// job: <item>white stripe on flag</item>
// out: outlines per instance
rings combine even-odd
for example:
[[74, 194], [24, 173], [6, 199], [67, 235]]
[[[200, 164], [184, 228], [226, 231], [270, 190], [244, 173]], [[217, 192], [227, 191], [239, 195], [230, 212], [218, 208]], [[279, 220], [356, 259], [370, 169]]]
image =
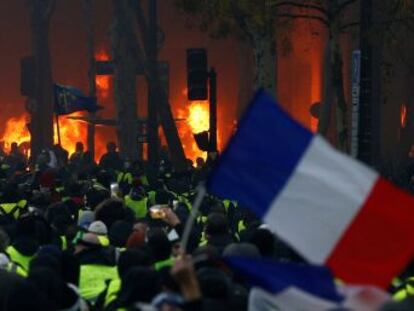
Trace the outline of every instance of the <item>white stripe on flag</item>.
[[339, 307], [339, 305], [335, 303], [312, 295], [296, 287], [289, 287], [277, 294], [272, 294], [258, 287], [255, 287], [250, 290], [248, 305], [248, 311], [265, 311], [270, 310], [277, 311], [275, 310], [292, 311], [324, 311], [333, 309]]
[[378, 174], [366, 166], [339, 152], [333, 148], [319, 136], [315, 136], [285, 187], [272, 203], [264, 219], [276, 233], [309, 260], [315, 263], [323, 263], [329, 256], [337, 243], [354, 218], [362, 207], [378, 178]]

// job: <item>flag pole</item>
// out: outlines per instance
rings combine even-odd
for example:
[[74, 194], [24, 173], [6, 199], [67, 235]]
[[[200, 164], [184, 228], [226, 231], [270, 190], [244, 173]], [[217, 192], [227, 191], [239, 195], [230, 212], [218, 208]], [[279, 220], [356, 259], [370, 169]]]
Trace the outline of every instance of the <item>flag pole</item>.
[[186, 222], [181, 240], [181, 246], [184, 251], [186, 251], [189, 238], [194, 222], [197, 216], [199, 210], [207, 191], [204, 185], [205, 184], [200, 184], [197, 188], [197, 195], [195, 199], [189, 216]]
[[59, 120], [59, 116], [56, 112], [55, 114], [56, 122], [57, 135], [58, 141], [58, 143], [61, 147], [61, 140], [60, 131]]

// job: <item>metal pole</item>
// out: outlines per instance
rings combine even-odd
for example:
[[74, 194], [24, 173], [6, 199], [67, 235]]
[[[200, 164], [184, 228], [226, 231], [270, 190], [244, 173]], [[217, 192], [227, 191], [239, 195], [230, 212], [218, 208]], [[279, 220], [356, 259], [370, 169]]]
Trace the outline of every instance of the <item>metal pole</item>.
[[209, 75], [209, 93], [210, 101], [209, 110], [210, 116], [209, 120], [210, 144], [210, 151], [215, 152], [218, 150], [217, 145], [217, 74], [214, 68], [211, 68]]
[[374, 149], [375, 141], [374, 128], [379, 125], [374, 123], [374, 105], [372, 101], [372, 47], [368, 38], [367, 39], [367, 34], [371, 26], [372, 20], [372, 0], [361, 0], [360, 33], [361, 63], [360, 97], [359, 131], [359, 138], [358, 159], [370, 165], [374, 165]]
[[[153, 83], [149, 82], [148, 114], [147, 124], [148, 146], [148, 160], [152, 171], [154, 175], [158, 175], [159, 153], [158, 123], [158, 111], [157, 107], [158, 103], [158, 99], [156, 85]], [[154, 77], [158, 74], [157, 65], [158, 58], [157, 45], [157, 0], [149, 0], [149, 6], [148, 10], [149, 14], [148, 29], [148, 41], [146, 45], [147, 51], [147, 56], [150, 70], [150, 74]]]
[[[84, 0], [83, 4], [84, 6], [85, 19], [87, 35], [87, 44], [88, 52], [89, 68], [88, 72], [89, 88], [89, 96], [96, 97], [96, 72], [95, 55], [93, 27], [93, 7], [92, 0]], [[90, 152], [93, 159], [95, 158], [95, 124], [91, 123], [88, 123], [87, 128], [87, 141], [88, 151]], [[89, 113], [89, 117], [91, 120], [95, 119], [96, 113]]]
[[59, 122], [59, 116], [56, 112], [55, 116], [56, 122], [57, 136], [58, 140], [58, 144], [62, 147], [61, 142], [60, 127]]

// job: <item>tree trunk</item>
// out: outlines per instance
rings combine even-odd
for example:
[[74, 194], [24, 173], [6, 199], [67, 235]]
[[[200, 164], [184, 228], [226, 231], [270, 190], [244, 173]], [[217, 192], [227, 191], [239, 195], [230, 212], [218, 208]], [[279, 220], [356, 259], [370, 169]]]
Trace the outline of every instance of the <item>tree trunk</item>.
[[245, 110], [254, 93], [253, 86], [254, 66], [253, 55], [253, 51], [252, 47], [247, 40], [240, 38], [238, 41], [237, 49], [238, 53], [237, 55], [238, 73], [239, 80], [238, 85], [238, 96], [237, 117], [240, 118]]
[[31, 134], [31, 154], [34, 161], [42, 149], [52, 147], [53, 143], [53, 115], [54, 111], [53, 90], [53, 85], [49, 44], [49, 33], [50, 21], [54, 8], [55, 0], [43, 1], [37, 0], [27, 1], [30, 11], [32, 49], [32, 53], [35, 63], [35, 79], [34, 110], [31, 116], [30, 130]]
[[253, 48], [255, 64], [254, 77], [254, 86], [255, 90], [263, 88], [273, 94], [277, 93], [276, 92], [277, 76], [277, 67], [276, 44], [276, 39], [274, 33], [270, 32], [260, 33], [252, 33], [253, 43]]
[[[86, 27], [87, 39], [88, 54], [89, 66], [88, 74], [89, 88], [89, 96], [96, 97], [96, 83], [95, 48], [94, 44], [93, 21], [93, 9], [92, 0], [84, 0], [83, 3], [85, 23]], [[92, 158], [95, 158], [95, 124], [89, 123], [87, 129], [87, 143], [88, 149], [91, 154]], [[89, 119], [95, 119], [95, 113], [89, 113]]]
[[[172, 162], [176, 171], [185, 171], [187, 168], [187, 164], [185, 154], [178, 133], [169, 102], [167, 90], [165, 89], [160, 77], [158, 68], [151, 67], [151, 63], [147, 61], [140, 44], [136, 37], [131, 38], [131, 42], [133, 45], [132, 49], [136, 55], [138, 64], [144, 68], [146, 78], [150, 88], [152, 88], [158, 92], [157, 99], [157, 107], [160, 124], [161, 124], [166, 138]], [[139, 20], [142, 14], [136, 17], [138, 24], [143, 22]], [[140, 29], [145, 33], [145, 30]]]
[[136, 94], [136, 58], [131, 49], [131, 36], [133, 32], [132, 24], [127, 0], [113, 0], [114, 12], [114, 20], [112, 28], [112, 49], [114, 65], [114, 81], [115, 97], [117, 116], [117, 132], [121, 155], [125, 159], [132, 161], [138, 160], [139, 156], [138, 149], [138, 124]]
[[[148, 93], [147, 128], [148, 156], [148, 162], [154, 178], [158, 176], [160, 157], [160, 146], [158, 128], [159, 123], [158, 120], [158, 91], [153, 83], [149, 84]], [[142, 31], [145, 42], [147, 60], [152, 75], [157, 75], [158, 73], [157, 69], [158, 55], [157, 43], [158, 23], [158, 5], [157, 0], [151, 0], [148, 6], [148, 26]], [[140, 18], [141, 23], [145, 21]]]
[[178, 132], [170, 106], [168, 97], [166, 91], [162, 88], [162, 84], [158, 74], [154, 77], [150, 78], [151, 82], [149, 83], [154, 83], [155, 89], [159, 90], [158, 99], [159, 99], [158, 106], [158, 112], [163, 130], [167, 141], [171, 158], [175, 169], [180, 172], [187, 170], [187, 164], [185, 154], [179, 137]]

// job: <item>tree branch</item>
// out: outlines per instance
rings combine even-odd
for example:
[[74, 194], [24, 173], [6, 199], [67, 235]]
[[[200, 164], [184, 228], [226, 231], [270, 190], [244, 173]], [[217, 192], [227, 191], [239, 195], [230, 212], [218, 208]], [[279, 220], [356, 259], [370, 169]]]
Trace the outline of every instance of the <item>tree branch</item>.
[[55, 8], [56, 2], [56, 0], [49, 0], [49, 2], [46, 9], [44, 13], [44, 17], [45, 19], [49, 19], [53, 12]]
[[340, 13], [343, 10], [348, 6], [352, 4], [358, 0], [347, 0], [345, 1], [336, 8], [336, 14]]
[[351, 23], [347, 23], [343, 25], [341, 25], [340, 30], [341, 32], [344, 31], [349, 28], [359, 26], [360, 24], [360, 22], [349, 22]]
[[230, 0], [230, 3], [234, 17], [236, 21], [236, 22], [249, 39], [252, 43], [254, 42], [254, 38], [252, 34], [250, 29], [251, 27], [248, 22], [246, 17], [247, 15], [242, 12], [237, 5], [237, 0]]
[[147, 45], [148, 39], [148, 24], [143, 10], [141, 5], [141, 1], [139, 0], [135, 2], [136, 6], [135, 8], [136, 10], [136, 18], [138, 26], [139, 27], [143, 42], [144, 42], [144, 45]]
[[[409, 21], [414, 21], [414, 15], [413, 17], [409, 17], [394, 19], [380, 21], [374, 22], [372, 24], [373, 26], [384, 25], [389, 25], [397, 23], [403, 23]], [[359, 26], [360, 24], [360, 22], [352, 22], [343, 25], [340, 27], [341, 31], [343, 31], [347, 29], [352, 27]]]
[[274, 7], [290, 6], [307, 9], [316, 10], [320, 12], [325, 15], [327, 15], [327, 12], [325, 8], [321, 6], [312, 4], [307, 4], [299, 3], [288, 1], [282, 1], [284, 2], [277, 3]]
[[295, 19], [296, 18], [307, 19], [311, 19], [319, 21], [325, 25], [325, 26], [329, 27], [329, 22], [324, 18], [320, 16], [315, 15], [301, 14], [277, 14], [276, 17], [283, 17]]

